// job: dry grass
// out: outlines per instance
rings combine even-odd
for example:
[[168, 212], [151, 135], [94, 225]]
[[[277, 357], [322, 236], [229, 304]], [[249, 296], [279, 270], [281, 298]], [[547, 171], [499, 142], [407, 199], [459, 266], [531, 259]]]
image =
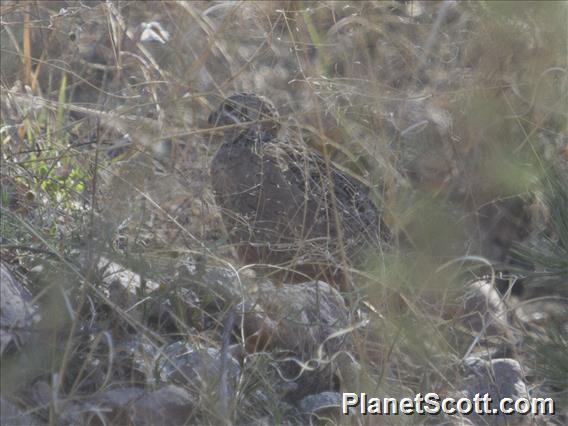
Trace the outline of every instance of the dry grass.
[[[519, 325], [514, 304], [538, 295], [506, 297], [508, 323], [496, 343], [459, 328], [463, 293], [468, 281], [512, 268], [510, 247], [552, 227], [540, 193], [539, 180], [548, 166], [568, 169], [566, 4], [559, 2], [178, 2], [26, 2], [5, 2], [1, 8], [2, 172], [2, 259], [32, 274], [32, 292], [44, 313], [40, 331], [24, 352], [29, 358], [2, 356], [2, 396], [21, 396], [34, 380], [50, 390], [18, 402], [51, 424], [72, 423], [101, 402], [95, 395], [118, 386], [157, 386], [133, 366], [132, 349], [143, 342], [159, 354], [165, 344], [182, 339], [195, 346], [216, 347], [227, 356], [228, 346], [244, 346], [243, 336], [226, 332], [234, 296], [202, 291], [194, 301], [180, 296], [188, 281], [198, 286], [209, 269], [218, 266], [240, 272], [239, 285], [255, 287], [250, 265], [239, 264], [227, 239], [209, 184], [208, 165], [221, 140], [206, 126], [206, 118], [229, 93], [252, 90], [271, 99], [279, 108], [283, 126], [368, 186], [397, 238], [386, 254], [370, 252], [363, 268], [350, 271], [358, 289], [346, 296], [355, 324], [366, 321], [354, 334], [351, 356], [358, 360], [362, 381], [357, 391], [393, 396], [435, 391], [445, 395], [456, 391], [456, 368], [471, 351], [491, 347], [507, 354], [519, 335], [543, 336], [540, 326]], [[272, 352], [244, 354], [234, 400], [222, 397], [226, 384], [190, 389], [197, 408], [186, 422], [202, 424], [306, 421], [281, 396]], [[100, 267], [101, 257], [122, 264], [142, 278], [134, 296], [111, 286]], [[519, 347], [518, 361], [534, 359], [534, 347]], [[198, 271], [184, 276], [182, 264]], [[149, 282], [159, 288], [146, 298]], [[415, 420], [392, 418], [384, 422], [403, 423]], [[566, 324], [566, 315], [553, 320]]]

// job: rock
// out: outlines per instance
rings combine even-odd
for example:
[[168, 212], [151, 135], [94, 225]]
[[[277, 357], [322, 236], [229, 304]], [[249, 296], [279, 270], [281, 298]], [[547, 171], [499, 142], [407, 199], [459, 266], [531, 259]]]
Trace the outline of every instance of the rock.
[[468, 285], [469, 291], [463, 296], [463, 315], [460, 319], [461, 324], [474, 333], [483, 333], [485, 337], [498, 337], [504, 335], [504, 330], [507, 326], [505, 307], [500, 295], [494, 287], [487, 280], [479, 280]]
[[452, 300], [444, 309], [444, 318], [450, 320], [451, 331], [456, 339], [455, 345], [464, 353], [466, 357], [470, 354], [480, 351], [487, 353], [491, 352], [495, 358], [510, 356], [511, 348], [515, 340], [511, 325], [507, 322], [506, 305], [498, 291], [487, 280], [480, 280], [466, 285], [464, 290], [460, 290], [461, 294], [455, 294]]
[[239, 277], [233, 270], [222, 268], [209, 268], [202, 276], [197, 285], [203, 290], [207, 291], [223, 301], [225, 306], [227, 306], [232, 302], [240, 301], [242, 299], [244, 291], [243, 282], [243, 278], [240, 274]]
[[[531, 398], [525, 382], [522, 368], [518, 361], [508, 358], [486, 360], [473, 356], [465, 359], [463, 384], [464, 388], [460, 395], [472, 399], [477, 393], [481, 396], [488, 394], [492, 399], [491, 408], [497, 407], [498, 401], [504, 398], [510, 398], [515, 401], [521, 398]], [[509, 415], [499, 412], [498, 414], [489, 416], [480, 416], [474, 413], [467, 417], [475, 424], [501, 425], [520, 424], [530, 423], [530, 418], [526, 415]]]
[[[312, 281], [304, 283], [276, 287], [269, 282], [260, 283], [257, 297], [237, 306], [237, 314], [243, 314], [244, 334], [248, 353], [270, 350], [273, 356], [271, 365], [277, 373], [276, 377], [283, 381], [282, 388], [288, 389], [285, 400], [295, 403], [305, 396], [326, 391], [337, 391], [341, 385], [351, 389], [356, 381], [358, 372], [357, 363], [350, 357], [340, 352], [349, 350], [351, 346], [350, 315], [339, 292], [325, 282]], [[339, 376], [344, 379], [340, 384]]]
[[237, 274], [234, 270], [220, 267], [209, 267], [205, 269], [198, 263], [191, 261], [186, 261], [177, 268], [176, 273], [173, 279], [173, 285], [192, 290], [203, 304], [202, 309], [213, 304], [220, 310], [224, 310], [233, 303], [239, 303], [246, 293], [245, 289], [249, 289], [252, 286], [245, 274]]
[[43, 423], [31, 415], [26, 413], [20, 409], [14, 404], [2, 397], [0, 397], [0, 424], [8, 426], [39, 426]]
[[231, 395], [235, 384], [240, 374], [240, 365], [229, 353], [224, 366], [221, 351], [212, 347], [201, 348], [184, 342], [176, 342], [160, 350], [154, 370], [159, 372], [161, 381], [167, 383], [171, 382], [189, 384], [193, 388], [200, 389], [206, 392], [214, 392], [218, 390], [222, 372], [226, 369], [227, 373], [228, 394]]
[[[159, 288], [159, 284], [150, 280], [143, 281], [140, 275], [127, 269], [123, 266], [115, 262], [109, 260], [105, 258], [101, 258], [98, 264], [98, 268], [102, 271], [104, 271], [103, 280], [109, 288], [120, 286], [124, 290], [134, 296], [139, 292], [144, 290], [148, 293], [155, 291]], [[127, 309], [130, 307], [125, 299], [123, 308]], [[120, 296], [118, 300], [122, 301], [127, 296]]]
[[222, 351], [213, 347], [203, 347], [182, 341], [178, 341], [160, 348], [143, 341], [139, 341], [130, 345], [134, 370], [143, 377], [148, 385], [167, 384], [181, 385], [189, 389], [197, 395], [210, 395], [214, 400], [224, 404], [234, 399], [237, 382], [241, 374], [240, 364], [229, 351], [224, 356]]
[[261, 283], [256, 300], [247, 308], [240, 304], [237, 312], [244, 312], [245, 337], [255, 337], [254, 341], [264, 343], [268, 346], [289, 350], [308, 358], [316, 356], [318, 352], [329, 355], [347, 348], [351, 341], [349, 333], [341, 334], [333, 338], [332, 335], [347, 329], [350, 325], [350, 315], [339, 292], [324, 282], [320, 281], [311, 281], [306, 283], [276, 287], [269, 282]]
[[132, 416], [132, 424], [144, 426], [171, 425], [183, 425], [187, 424], [194, 407], [194, 402], [190, 395], [184, 388], [173, 385], [169, 385], [153, 392], [145, 395], [141, 398], [136, 400], [129, 410]]
[[101, 257], [97, 266], [105, 292], [109, 300], [114, 304], [129, 314], [132, 319], [140, 321], [145, 315], [159, 317], [162, 310], [162, 298], [144, 297], [156, 293], [160, 288], [159, 283], [152, 280], [146, 279], [141, 275], [120, 264], [103, 257]]
[[[194, 409], [194, 402], [188, 391], [181, 387], [173, 385], [169, 385], [152, 392], [147, 392], [140, 388], [131, 387], [114, 389], [103, 393], [98, 397], [96, 408], [92, 408], [85, 420], [87, 425], [112, 424], [133, 424], [143, 426], [174, 425], [183, 425], [187, 423]], [[101, 417], [105, 419], [106, 423], [102, 422]]]
[[3, 355], [11, 343], [19, 348], [29, 339], [31, 327], [39, 320], [39, 314], [36, 306], [31, 303], [32, 297], [23, 286], [14, 276], [4, 263], [0, 263], [0, 355]]
[[330, 418], [337, 417], [340, 413], [342, 402], [342, 394], [337, 392], [322, 392], [322, 393], [306, 396], [298, 404], [300, 411], [305, 414], [313, 414]]

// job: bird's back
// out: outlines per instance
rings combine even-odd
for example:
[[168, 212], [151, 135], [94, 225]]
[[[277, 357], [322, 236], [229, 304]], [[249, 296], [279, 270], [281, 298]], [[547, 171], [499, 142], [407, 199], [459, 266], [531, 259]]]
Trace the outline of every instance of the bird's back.
[[[278, 137], [269, 125], [264, 125], [272, 132], [263, 132], [260, 126], [254, 122], [240, 131], [225, 132], [225, 140], [212, 161], [211, 174], [213, 189], [232, 243], [236, 245], [240, 256], [247, 263], [266, 265], [286, 281], [305, 281], [309, 279], [322, 279], [328, 281], [342, 280], [343, 270], [358, 259], [368, 247], [377, 247], [388, 238], [387, 229], [382, 221], [380, 213], [371, 199], [368, 188], [298, 141]], [[235, 107], [226, 103], [213, 115], [218, 123], [227, 116], [237, 124], [242, 125]], [[246, 107], [247, 96], [238, 95], [240, 110]], [[260, 110], [266, 101], [254, 98], [254, 105]], [[249, 109], [246, 110], [247, 118], [259, 116]]]

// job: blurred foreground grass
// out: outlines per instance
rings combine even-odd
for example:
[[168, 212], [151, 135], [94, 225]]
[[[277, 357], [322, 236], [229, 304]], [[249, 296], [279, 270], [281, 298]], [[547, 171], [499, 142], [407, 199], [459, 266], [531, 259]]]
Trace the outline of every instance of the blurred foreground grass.
[[[272, 99], [280, 109], [283, 124], [368, 185], [396, 235], [396, 244], [386, 252], [369, 253], [366, 269], [352, 273], [359, 290], [348, 297], [354, 317], [364, 312], [369, 325], [356, 336], [353, 352], [368, 380], [360, 388], [390, 396], [429, 391], [451, 392], [458, 364], [472, 351], [498, 347], [499, 357], [514, 353], [536, 385], [556, 396], [566, 417], [566, 324], [568, 212], [567, 39], [568, 8], [566, 2], [177, 2], [4, 2], [1, 11], [1, 235], [2, 259], [30, 277], [29, 289], [43, 311], [40, 333], [22, 350], [29, 358], [2, 354], [2, 396], [14, 396], [38, 380], [49, 384], [53, 397], [20, 402], [53, 425], [77, 419], [54, 402], [84, 402], [97, 392], [121, 383], [141, 385], [140, 378], [122, 374], [118, 355], [133, 335], [144, 336], [156, 346], [179, 339], [222, 347], [224, 307], [214, 314], [208, 300], [198, 300], [188, 316], [178, 310], [175, 289], [168, 286], [181, 259], [197, 259], [198, 268], [239, 267], [227, 242], [208, 182], [208, 163], [220, 143], [205, 127], [206, 118], [224, 96], [236, 91], [255, 91]], [[274, 387], [267, 360], [257, 359], [244, 370], [236, 398], [225, 419], [208, 403], [217, 396], [196, 392], [199, 408], [188, 423], [249, 422], [294, 422]], [[508, 327], [497, 345], [460, 332], [456, 326], [462, 293], [468, 282], [492, 275], [505, 296]], [[121, 308], [121, 298], [107, 292], [97, 267], [101, 255], [139, 273], [142, 283], [157, 282], [160, 290], [147, 298], [141, 287], [135, 314]], [[156, 319], [150, 299], [167, 306]], [[258, 388], [267, 396], [255, 409]], [[230, 342], [245, 345], [237, 332]], [[388, 419], [391, 424], [414, 420]]]

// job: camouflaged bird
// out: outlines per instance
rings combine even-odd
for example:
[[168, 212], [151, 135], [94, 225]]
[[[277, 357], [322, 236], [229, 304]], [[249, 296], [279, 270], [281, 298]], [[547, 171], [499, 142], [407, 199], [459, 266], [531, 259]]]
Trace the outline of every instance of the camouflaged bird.
[[220, 208], [231, 242], [236, 245], [238, 254], [245, 263], [271, 268], [285, 283], [319, 279], [345, 287], [345, 268], [360, 258], [370, 246], [377, 247], [377, 243], [388, 240], [388, 231], [369, 195], [369, 189], [352, 177], [348, 176], [317, 153], [298, 141], [278, 137], [280, 126], [278, 112], [269, 100], [251, 93], [237, 93], [225, 100], [209, 118], [209, 123], [214, 127], [220, 127], [224, 134], [224, 142], [213, 158], [210, 171], [216, 202]]

